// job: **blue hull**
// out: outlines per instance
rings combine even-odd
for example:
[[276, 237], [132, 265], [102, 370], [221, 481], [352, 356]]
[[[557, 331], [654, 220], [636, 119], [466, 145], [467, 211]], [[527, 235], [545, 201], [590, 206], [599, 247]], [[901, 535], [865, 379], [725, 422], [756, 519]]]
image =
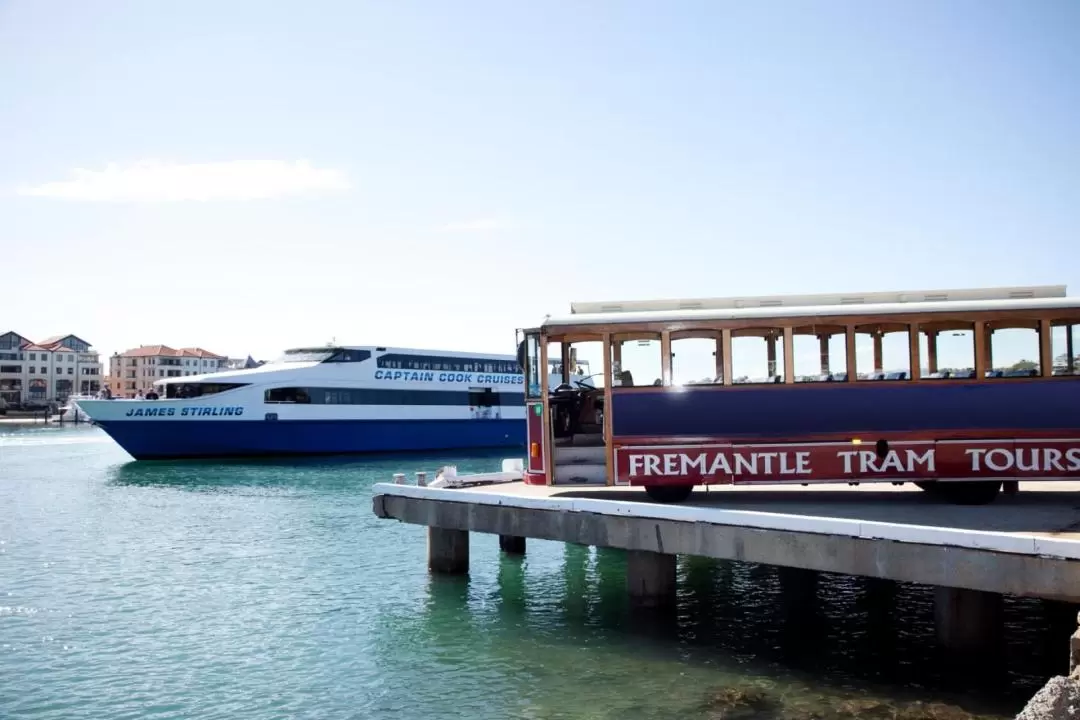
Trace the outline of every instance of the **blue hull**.
[[523, 447], [525, 443], [525, 422], [521, 419], [508, 420], [419, 420], [397, 421], [378, 420], [212, 421], [106, 421], [97, 424], [136, 460], [230, 457], [282, 456], [437, 451], [513, 447]]

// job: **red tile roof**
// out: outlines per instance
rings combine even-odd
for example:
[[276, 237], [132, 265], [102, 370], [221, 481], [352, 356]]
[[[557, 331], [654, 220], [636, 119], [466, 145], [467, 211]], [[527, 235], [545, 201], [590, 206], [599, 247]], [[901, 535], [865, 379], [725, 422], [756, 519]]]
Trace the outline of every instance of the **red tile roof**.
[[161, 345], [150, 345], [128, 350], [118, 354], [122, 357], [149, 357], [156, 356], [189, 357], [216, 359], [225, 359], [224, 357], [210, 352], [204, 349], [196, 347], [176, 349], [169, 346]]
[[225, 357], [213, 353], [201, 348], [195, 347], [190, 348], [182, 348], [181, 351], [184, 356], [205, 358], [214, 359], [226, 359]]
[[180, 352], [168, 346], [162, 345], [150, 345], [128, 350], [118, 354], [122, 357], [140, 357], [163, 356], [179, 356]]

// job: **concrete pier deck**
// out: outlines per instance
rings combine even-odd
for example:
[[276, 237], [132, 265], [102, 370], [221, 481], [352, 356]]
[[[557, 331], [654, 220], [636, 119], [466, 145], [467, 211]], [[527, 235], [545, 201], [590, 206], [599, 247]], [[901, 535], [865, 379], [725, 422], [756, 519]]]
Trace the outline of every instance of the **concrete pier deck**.
[[656, 555], [694, 555], [978, 591], [1080, 603], [1080, 482], [1024, 484], [1017, 495], [1002, 495], [991, 505], [970, 507], [946, 504], [911, 486], [817, 486], [812, 488], [723, 486], [697, 490], [689, 502], [671, 505], [654, 504], [636, 488], [554, 486], [540, 487], [513, 483], [457, 489], [439, 489], [386, 483], [374, 486], [373, 510], [377, 516], [435, 528], [619, 548]]

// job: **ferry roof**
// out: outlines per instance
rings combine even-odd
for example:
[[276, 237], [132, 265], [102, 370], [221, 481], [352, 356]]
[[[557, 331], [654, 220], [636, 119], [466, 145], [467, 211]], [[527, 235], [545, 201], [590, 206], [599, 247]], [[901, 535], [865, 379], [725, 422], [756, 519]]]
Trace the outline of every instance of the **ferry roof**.
[[[620, 303], [573, 303], [571, 315], [547, 316], [541, 325], [545, 328], [608, 324], [668, 323], [696, 321], [881, 315], [921, 313], [946, 313], [1013, 310], [1080, 309], [1080, 297], [1065, 296], [1065, 286], [1042, 286], [1038, 287], [895, 293], [878, 293], [858, 295], [772, 296], [753, 298], [733, 298], [693, 301], [678, 300], [638, 301]], [[619, 307], [601, 312], [593, 310], [594, 306]], [[817, 300], [818, 304], [807, 304], [808, 300]]]

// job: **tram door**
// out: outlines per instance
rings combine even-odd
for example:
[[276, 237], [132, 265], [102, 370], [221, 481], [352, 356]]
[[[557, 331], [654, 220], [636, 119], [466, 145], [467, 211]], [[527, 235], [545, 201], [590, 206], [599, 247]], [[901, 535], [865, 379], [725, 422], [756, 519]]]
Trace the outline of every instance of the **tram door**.
[[525, 482], [532, 484], [548, 484], [547, 464], [545, 459], [549, 434], [546, 421], [546, 412], [541, 391], [541, 375], [540, 338], [538, 330], [526, 330], [518, 346], [518, 362], [523, 373], [526, 422], [526, 447]]

